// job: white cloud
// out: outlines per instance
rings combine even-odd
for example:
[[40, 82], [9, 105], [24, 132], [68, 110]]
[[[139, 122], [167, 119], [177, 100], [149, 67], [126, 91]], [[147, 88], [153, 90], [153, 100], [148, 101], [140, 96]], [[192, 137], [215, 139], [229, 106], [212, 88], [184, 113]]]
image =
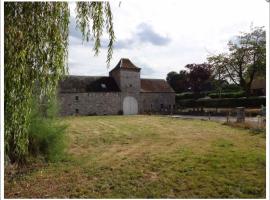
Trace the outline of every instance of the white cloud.
[[[115, 66], [121, 57], [128, 57], [137, 65], [142, 68], [142, 77], [165, 78], [168, 71], [180, 71], [187, 63], [201, 63], [206, 61], [206, 57], [210, 52], [215, 53], [225, 51], [228, 40], [241, 31], [248, 31], [252, 22], [256, 26], [266, 26], [268, 18], [268, 3], [264, 0], [181, 0], [153, 1], [126, 0], [121, 2], [121, 6], [119, 8], [119, 1], [111, 1], [112, 12], [113, 10], [115, 32], [117, 39], [116, 46], [111, 64], [111, 68]], [[109, 71], [106, 66], [106, 49], [102, 49], [98, 57], [93, 56], [91, 44], [82, 45], [77, 33], [74, 32], [70, 38], [69, 56], [70, 74], [93, 75], [107, 75]], [[75, 17], [75, 4], [71, 3], [71, 16]], [[139, 28], [144, 24], [143, 30]]]

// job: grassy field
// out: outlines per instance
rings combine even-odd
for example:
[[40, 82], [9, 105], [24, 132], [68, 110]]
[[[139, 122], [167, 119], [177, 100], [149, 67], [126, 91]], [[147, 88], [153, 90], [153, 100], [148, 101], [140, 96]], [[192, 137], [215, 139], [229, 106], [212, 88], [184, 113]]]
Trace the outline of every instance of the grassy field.
[[69, 117], [61, 120], [69, 124], [67, 133], [69, 140], [68, 157], [62, 162], [29, 166], [15, 173], [10, 170], [6, 170], [5, 181], [5, 198], [56, 198], [168, 198], [265, 198], [266, 176], [266, 166], [265, 133], [258, 134], [208, 121], [172, 119], [168, 117], [156, 116], [96, 116], [94, 117]]

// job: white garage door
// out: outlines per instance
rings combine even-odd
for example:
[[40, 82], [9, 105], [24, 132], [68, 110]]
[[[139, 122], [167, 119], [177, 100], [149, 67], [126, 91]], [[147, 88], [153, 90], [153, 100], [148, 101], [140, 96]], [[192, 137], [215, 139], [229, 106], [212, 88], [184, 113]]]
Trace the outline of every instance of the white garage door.
[[124, 98], [123, 105], [123, 114], [126, 115], [138, 114], [138, 105], [137, 100], [133, 97], [128, 96]]

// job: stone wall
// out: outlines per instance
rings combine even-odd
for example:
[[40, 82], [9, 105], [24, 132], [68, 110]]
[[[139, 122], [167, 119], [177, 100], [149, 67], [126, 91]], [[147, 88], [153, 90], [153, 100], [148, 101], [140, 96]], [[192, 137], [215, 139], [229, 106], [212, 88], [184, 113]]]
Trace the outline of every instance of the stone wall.
[[[134, 71], [125, 70], [121, 70], [120, 73], [120, 90], [122, 91], [121, 94], [121, 105], [123, 105], [124, 98], [128, 96], [134, 97], [137, 101], [138, 105], [139, 108], [140, 100], [140, 87], [141, 89], [140, 80], [140, 72]], [[139, 110], [138, 111], [139, 113]]]
[[90, 93], [60, 93], [59, 95], [60, 107], [60, 113], [62, 116], [73, 115], [112, 115], [119, 114], [120, 111], [122, 111], [121, 94], [122, 93], [116, 92], [94, 92]]
[[121, 70], [120, 73], [120, 89], [122, 92], [129, 93], [139, 93], [140, 91], [141, 86], [140, 83], [140, 72], [134, 71], [125, 70]]
[[175, 93], [141, 93], [140, 96], [140, 113], [155, 112], [157, 112], [168, 111], [174, 107], [175, 103]]

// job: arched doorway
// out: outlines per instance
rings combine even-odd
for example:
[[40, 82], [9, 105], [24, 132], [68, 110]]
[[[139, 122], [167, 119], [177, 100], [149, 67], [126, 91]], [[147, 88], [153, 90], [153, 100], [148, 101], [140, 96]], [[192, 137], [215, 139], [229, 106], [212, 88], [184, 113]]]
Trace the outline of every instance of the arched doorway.
[[125, 115], [129, 115], [138, 114], [138, 105], [137, 101], [134, 97], [128, 96], [124, 98], [123, 105], [123, 114]]

